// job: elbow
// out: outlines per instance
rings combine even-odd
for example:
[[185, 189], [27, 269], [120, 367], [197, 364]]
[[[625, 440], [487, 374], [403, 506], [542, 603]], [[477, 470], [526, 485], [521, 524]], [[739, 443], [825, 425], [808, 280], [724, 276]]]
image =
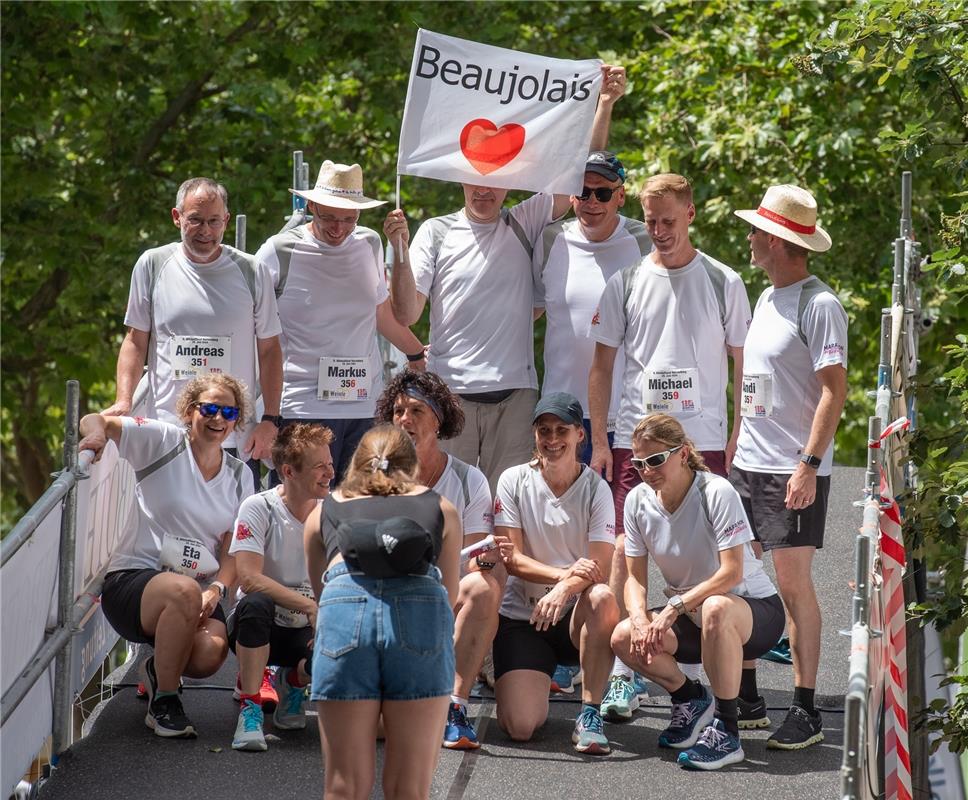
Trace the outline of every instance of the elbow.
[[259, 590], [259, 583], [258, 579], [259, 575], [251, 573], [244, 573], [239, 575], [239, 585], [244, 593], [249, 594]]

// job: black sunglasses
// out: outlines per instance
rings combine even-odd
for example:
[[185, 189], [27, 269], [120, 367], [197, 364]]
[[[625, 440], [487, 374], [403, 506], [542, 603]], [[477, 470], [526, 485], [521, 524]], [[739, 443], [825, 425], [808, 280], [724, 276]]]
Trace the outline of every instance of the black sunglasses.
[[749, 235], [754, 236], [762, 229], [760, 229], [754, 226], [751, 226]]
[[587, 201], [593, 193], [598, 202], [603, 203], [610, 201], [614, 193], [618, 189], [607, 187], [591, 188], [587, 186], [583, 186], [582, 193], [576, 196], [581, 201]]
[[646, 468], [655, 469], [662, 466], [672, 454], [681, 449], [682, 445], [649, 456], [644, 458], [631, 458], [630, 461], [634, 469], [641, 470]]
[[227, 422], [234, 421], [239, 418], [240, 410], [238, 406], [221, 405], [214, 403], [203, 403], [197, 402], [195, 405], [202, 416], [208, 418], [214, 417], [221, 412], [223, 419]]

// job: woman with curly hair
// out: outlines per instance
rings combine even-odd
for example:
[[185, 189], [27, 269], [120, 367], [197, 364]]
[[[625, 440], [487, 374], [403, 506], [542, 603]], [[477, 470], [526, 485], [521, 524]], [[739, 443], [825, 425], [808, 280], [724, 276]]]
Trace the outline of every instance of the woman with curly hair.
[[247, 418], [246, 390], [240, 381], [226, 374], [210, 374], [191, 380], [178, 397], [176, 409], [183, 426], [136, 417], [87, 415], [81, 420], [79, 450], [90, 449], [99, 455], [109, 439], [117, 445], [121, 456], [133, 466], [137, 483], [138, 521], [124, 533], [110, 561], [100, 604], [111, 626], [129, 642], [148, 643], [155, 652], [140, 667], [149, 702], [145, 723], [161, 737], [195, 738], [196, 730], [185, 714], [178, 694], [180, 676], [203, 678], [214, 674], [224, 662], [228, 649], [224, 614], [218, 604], [235, 578], [235, 561], [227, 553], [236, 514], [242, 500], [254, 492], [252, 474], [241, 461], [222, 450], [223, 441]]
[[[377, 422], [392, 423], [406, 432], [413, 441], [417, 453], [419, 481], [450, 501], [456, 508], [462, 524], [462, 546], [476, 544], [494, 531], [491, 497], [486, 477], [480, 470], [444, 452], [438, 443], [460, 434], [464, 424], [464, 414], [459, 399], [435, 373], [406, 370], [392, 379], [377, 402], [375, 418]], [[456, 672], [442, 745], [449, 749], [475, 749], [480, 746], [475, 730], [466, 717], [469, 696], [497, 629], [498, 613], [507, 573], [495, 555], [485, 554], [470, 562], [462, 572], [455, 612], [454, 637]]]

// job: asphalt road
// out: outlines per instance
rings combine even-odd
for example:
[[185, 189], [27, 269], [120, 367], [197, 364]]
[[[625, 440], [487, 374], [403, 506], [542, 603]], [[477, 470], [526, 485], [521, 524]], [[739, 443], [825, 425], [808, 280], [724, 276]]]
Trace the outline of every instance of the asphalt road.
[[[676, 767], [675, 752], [657, 749], [657, 736], [668, 720], [668, 696], [659, 693], [627, 724], [605, 726], [614, 751], [608, 758], [582, 756], [572, 749], [570, 736], [578, 706], [570, 698], [553, 701], [548, 722], [528, 744], [513, 743], [497, 728], [492, 701], [482, 697], [470, 707], [483, 744], [479, 751], [467, 753], [442, 751], [430, 796], [444, 800], [556, 800], [561, 797], [678, 799], [695, 797], [766, 798], [773, 800], [812, 800], [839, 797], [844, 691], [848, 672], [849, 639], [838, 632], [849, 627], [853, 544], [862, 513], [851, 504], [862, 495], [863, 469], [834, 468], [825, 548], [818, 553], [813, 571], [825, 625], [816, 699], [824, 717], [825, 742], [800, 752], [766, 751], [765, 743], [771, 729], [744, 732], [745, 763], [713, 773], [688, 773]], [[144, 724], [145, 703], [134, 696], [134, 673], [116, 675], [119, 687], [112, 699], [100, 707], [91, 734], [73, 745], [40, 790], [41, 800], [173, 800], [180, 797], [218, 800], [310, 798], [321, 796], [323, 771], [318, 733], [312, 719], [304, 732], [281, 731], [265, 753], [240, 753], [230, 749], [238, 710], [230, 695], [236, 668], [232, 657], [220, 673], [204, 685], [188, 681], [183, 704], [201, 733], [195, 741], [166, 741], [154, 736]], [[775, 726], [781, 722], [792, 693], [792, 667], [761, 661], [758, 678]], [[372, 797], [383, 797], [378, 784]]]

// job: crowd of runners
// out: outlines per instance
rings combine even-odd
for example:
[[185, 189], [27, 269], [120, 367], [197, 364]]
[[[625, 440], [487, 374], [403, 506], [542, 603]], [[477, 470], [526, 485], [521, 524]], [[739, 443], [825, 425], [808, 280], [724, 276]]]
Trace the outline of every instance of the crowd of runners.
[[[358, 223], [361, 212], [384, 204], [364, 195], [362, 168], [325, 161], [313, 189], [292, 191], [307, 200], [308, 221], [268, 239], [253, 256], [222, 243], [229, 216], [227, 190], [207, 177], [184, 181], [171, 213], [180, 240], [144, 252], [133, 270], [113, 407], [81, 420], [82, 447], [99, 451], [112, 439], [135, 471], [140, 516], [112, 557], [101, 603], [109, 622], [125, 638], [154, 648], [142, 668], [148, 724], [160, 737], [193, 737], [196, 731], [181, 702], [180, 679], [213, 675], [232, 649], [238, 661], [236, 750], [266, 750], [265, 727], [304, 729], [307, 701], [315, 700], [326, 767], [326, 797], [367, 797], [375, 779], [375, 740], [386, 736], [383, 783], [386, 796], [427, 796], [440, 748], [480, 747], [466, 709], [481, 674], [495, 687], [497, 723], [512, 740], [527, 741], [548, 717], [550, 691], [582, 686], [572, 741], [580, 753], [609, 754], [606, 723], [629, 720], [652, 680], [671, 695], [672, 713], [658, 745], [677, 749], [684, 769], [716, 769], [744, 759], [739, 729], [771, 726], [756, 683], [756, 661], [788, 633], [793, 664], [793, 705], [767, 741], [772, 749], [799, 749], [823, 740], [821, 717], [813, 705], [822, 625], [810, 571], [816, 549], [822, 547], [834, 436], [846, 394], [847, 317], [834, 292], [808, 270], [808, 256], [831, 248], [810, 192], [792, 185], [771, 185], [756, 208], [734, 212], [749, 228], [750, 261], [770, 279], [752, 311], [741, 275], [691, 243], [697, 213], [688, 179], [669, 172], [648, 177], [637, 192], [644, 222], [625, 216], [626, 170], [606, 146], [612, 109], [625, 91], [624, 69], [606, 65], [581, 192], [570, 197], [539, 194], [508, 208], [505, 190], [464, 184], [461, 210], [423, 222], [412, 237], [404, 209], [390, 210], [382, 225], [395, 257], [387, 279], [382, 236]], [[378, 333], [403, 352], [409, 364], [384, 385]], [[534, 321], [547, 316], [541, 392], [535, 370]], [[134, 390], [147, 364], [148, 395], [145, 416], [130, 417]], [[665, 580], [663, 605], [649, 607], [649, 558]], [[429, 302], [430, 336], [426, 346], [411, 330]], [[762, 557], [772, 557], [776, 587], [763, 570]]]

